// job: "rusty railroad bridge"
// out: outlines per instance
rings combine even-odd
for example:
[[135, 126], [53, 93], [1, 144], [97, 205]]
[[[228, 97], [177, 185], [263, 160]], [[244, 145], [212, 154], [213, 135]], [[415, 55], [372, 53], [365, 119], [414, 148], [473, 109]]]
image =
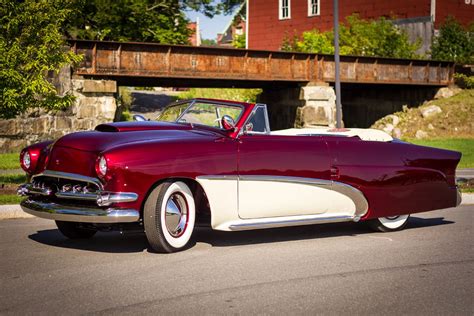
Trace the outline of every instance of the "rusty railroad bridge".
[[[84, 55], [83, 61], [74, 69], [74, 73], [80, 76], [115, 80], [120, 84], [136, 85], [145, 84], [176, 86], [219, 86], [260, 87], [270, 83], [298, 84], [310, 82], [334, 82], [334, 55], [273, 51], [266, 51], [205, 47], [179, 46], [148, 43], [132, 43], [70, 40], [70, 44], [74, 52]], [[341, 83], [425, 85], [445, 86], [452, 82], [455, 63], [429, 60], [413, 60], [373, 57], [341, 56]]]
[[[279, 128], [297, 125], [331, 125], [335, 119], [334, 91], [332, 86], [335, 76], [335, 64], [333, 55], [291, 52], [249, 50], [222, 48], [167, 45], [151, 43], [114, 42], [70, 40], [69, 43], [73, 51], [84, 56], [83, 60], [73, 68], [72, 76], [97, 80], [111, 80], [122, 86], [204, 87], [263, 88], [259, 101], [268, 103], [272, 127]], [[415, 106], [433, 97], [439, 87], [452, 84], [455, 64], [451, 62], [353, 56], [341, 56], [340, 71], [344, 120], [347, 126], [367, 127], [377, 119], [385, 115], [402, 109], [405, 104]]]

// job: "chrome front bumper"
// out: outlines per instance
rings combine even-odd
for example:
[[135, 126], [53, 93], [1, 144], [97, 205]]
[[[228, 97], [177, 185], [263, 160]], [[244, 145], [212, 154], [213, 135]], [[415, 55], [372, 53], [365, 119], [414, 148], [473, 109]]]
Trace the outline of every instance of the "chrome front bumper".
[[66, 206], [51, 202], [42, 202], [26, 199], [20, 203], [21, 207], [25, 212], [38, 217], [48, 219], [63, 221], [91, 223], [121, 223], [138, 222], [140, 215], [138, 210], [132, 209], [127, 209], [109, 208], [105, 209], [84, 207], [76, 207]]

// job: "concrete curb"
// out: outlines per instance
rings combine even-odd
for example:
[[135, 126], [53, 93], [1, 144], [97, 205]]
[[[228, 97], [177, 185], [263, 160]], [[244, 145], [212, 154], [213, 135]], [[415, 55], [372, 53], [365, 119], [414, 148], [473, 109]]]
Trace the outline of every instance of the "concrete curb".
[[[0, 220], [7, 219], [30, 218], [35, 216], [33, 216], [24, 212], [19, 205], [0, 205]], [[473, 205], [474, 203], [474, 193], [463, 193], [462, 196], [462, 201], [461, 205]]]
[[28, 218], [34, 217], [34, 216], [24, 212], [21, 208], [20, 205], [0, 205], [0, 220], [7, 219]]

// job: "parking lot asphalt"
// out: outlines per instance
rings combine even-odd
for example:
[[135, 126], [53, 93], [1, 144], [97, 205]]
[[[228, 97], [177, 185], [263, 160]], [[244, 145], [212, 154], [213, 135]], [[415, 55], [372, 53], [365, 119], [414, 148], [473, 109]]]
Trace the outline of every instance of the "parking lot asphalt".
[[245, 232], [219, 232], [201, 228], [195, 232], [193, 246], [185, 251], [169, 255], [149, 253], [144, 234], [100, 233], [88, 241], [71, 241], [62, 237], [51, 220], [33, 219], [0, 220], [0, 314], [250, 314], [443, 314], [447, 315], [458, 314], [472, 315], [474, 311], [474, 254], [473, 243], [474, 205], [413, 215], [406, 230], [392, 233], [373, 233], [363, 225], [354, 223], [318, 225]]

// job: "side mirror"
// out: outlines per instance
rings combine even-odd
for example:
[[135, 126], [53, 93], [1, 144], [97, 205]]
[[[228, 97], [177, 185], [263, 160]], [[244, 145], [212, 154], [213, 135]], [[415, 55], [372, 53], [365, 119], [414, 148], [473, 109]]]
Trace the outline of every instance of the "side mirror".
[[224, 115], [221, 120], [221, 125], [226, 131], [230, 131], [235, 129], [235, 123], [233, 119], [228, 115]]
[[138, 114], [134, 114], [136, 115], [133, 115], [133, 120], [136, 121], [148, 121], [148, 119], [147, 119], [143, 116]]

